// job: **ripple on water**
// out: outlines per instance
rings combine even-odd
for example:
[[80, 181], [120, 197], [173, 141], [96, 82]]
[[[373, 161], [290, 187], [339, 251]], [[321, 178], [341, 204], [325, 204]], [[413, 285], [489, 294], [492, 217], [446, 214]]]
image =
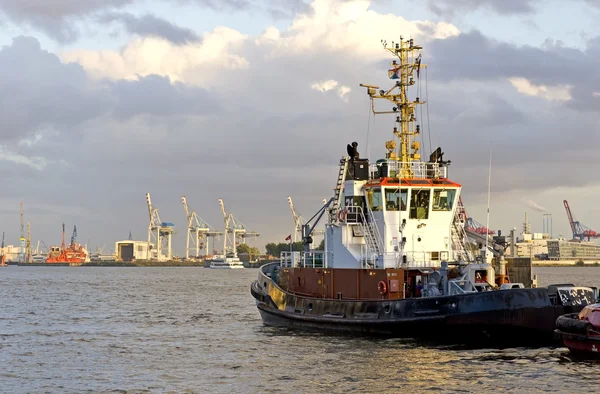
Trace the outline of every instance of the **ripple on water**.
[[[249, 285], [257, 274], [254, 270], [223, 271], [200, 268], [23, 268], [11, 266], [3, 269], [0, 278], [0, 299], [4, 300], [0, 314], [0, 356], [2, 392], [104, 392], [108, 393], [187, 392], [327, 392], [338, 393], [434, 391], [445, 392], [578, 392], [596, 390], [596, 376], [587, 372], [600, 364], [573, 360], [565, 348], [478, 350], [421, 344], [409, 339], [373, 339], [300, 332], [263, 326], [249, 291]], [[537, 269], [541, 284], [566, 281], [590, 285], [600, 285], [600, 268], [561, 269]]]

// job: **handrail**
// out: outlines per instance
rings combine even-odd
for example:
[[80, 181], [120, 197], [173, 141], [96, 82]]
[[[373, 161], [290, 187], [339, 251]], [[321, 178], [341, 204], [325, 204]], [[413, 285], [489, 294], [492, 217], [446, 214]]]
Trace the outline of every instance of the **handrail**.
[[289, 267], [318, 268], [324, 268], [325, 251], [313, 251], [309, 252], [299, 251], [282, 251], [280, 254], [280, 267]]
[[411, 173], [413, 178], [432, 179], [443, 178], [447, 178], [447, 167], [439, 163], [423, 162], [412, 161], [410, 162], [402, 162], [394, 160], [388, 160], [383, 162], [374, 163], [369, 166], [369, 170], [372, 178], [385, 177], [397, 177], [402, 171], [407, 169]]
[[382, 239], [376, 222], [369, 208], [367, 207], [369, 218], [364, 214], [362, 207], [353, 205], [345, 207], [346, 222], [350, 224], [360, 224], [367, 246], [367, 253], [363, 253], [363, 259], [370, 259], [381, 256], [384, 252]]

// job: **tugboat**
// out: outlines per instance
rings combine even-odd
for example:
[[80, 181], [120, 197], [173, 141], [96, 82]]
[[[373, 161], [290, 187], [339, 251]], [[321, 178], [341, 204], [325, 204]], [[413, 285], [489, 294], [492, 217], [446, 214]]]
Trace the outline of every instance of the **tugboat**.
[[587, 305], [580, 313], [567, 314], [559, 317], [556, 322], [556, 337], [561, 340], [574, 356], [579, 358], [594, 359], [600, 358], [600, 304]]
[[[447, 178], [450, 161], [443, 160], [441, 147], [432, 152], [428, 161], [421, 161], [420, 144], [415, 138], [422, 132], [416, 118], [416, 107], [425, 102], [418, 97], [409, 101], [408, 90], [420, 76], [422, 47], [402, 38], [390, 46], [382, 40], [384, 48], [394, 56], [388, 75], [396, 84], [387, 91], [375, 86], [362, 84], [370, 97], [373, 114], [394, 114], [396, 123], [392, 133], [399, 143], [393, 138], [385, 143], [386, 156], [373, 164], [359, 155], [356, 141], [346, 147], [348, 155], [341, 158], [334, 195], [303, 227], [304, 252], [282, 252], [281, 262], [262, 266], [250, 289], [265, 325], [302, 329], [412, 338], [423, 337], [455, 343], [477, 342], [527, 345], [552, 343], [555, 320], [562, 314], [580, 311], [585, 305], [596, 302], [597, 294], [593, 288], [559, 284], [542, 288], [523, 288], [519, 286], [502, 286], [510, 282], [505, 259], [500, 254], [491, 265], [483, 248], [480, 256], [473, 256], [468, 247], [464, 211], [459, 203], [461, 185]], [[310, 250], [313, 231], [323, 216], [326, 216], [324, 251]], [[375, 102], [378, 98], [393, 103], [390, 110], [376, 111]]]

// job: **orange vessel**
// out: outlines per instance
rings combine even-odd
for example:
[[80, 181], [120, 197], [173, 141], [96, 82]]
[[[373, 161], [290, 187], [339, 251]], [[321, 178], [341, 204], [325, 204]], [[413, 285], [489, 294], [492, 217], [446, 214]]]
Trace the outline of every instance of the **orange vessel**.
[[56, 246], [51, 247], [46, 263], [52, 264], [55, 263], [69, 263], [69, 265], [79, 265], [86, 262], [88, 255], [87, 250], [80, 244], [75, 243], [77, 233], [76, 231], [76, 227], [74, 227], [73, 235], [71, 239], [71, 243], [67, 248], [65, 245], [65, 226], [63, 222], [62, 229], [62, 243], [60, 247]]

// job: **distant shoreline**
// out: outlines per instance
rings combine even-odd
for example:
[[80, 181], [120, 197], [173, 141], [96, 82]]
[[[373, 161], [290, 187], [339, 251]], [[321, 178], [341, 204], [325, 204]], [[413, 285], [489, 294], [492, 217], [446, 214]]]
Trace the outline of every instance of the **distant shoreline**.
[[[184, 261], [179, 260], [175, 261], [163, 261], [159, 262], [155, 261], [136, 261], [132, 263], [127, 262], [113, 261], [91, 262], [73, 266], [74, 267], [204, 267], [208, 268], [211, 262], [207, 261]], [[29, 263], [27, 264], [17, 264], [18, 266], [29, 267], [60, 267], [69, 266], [68, 263]], [[244, 263], [245, 268], [258, 268], [264, 264], [272, 262], [270, 261], [263, 261], [253, 264]]]

